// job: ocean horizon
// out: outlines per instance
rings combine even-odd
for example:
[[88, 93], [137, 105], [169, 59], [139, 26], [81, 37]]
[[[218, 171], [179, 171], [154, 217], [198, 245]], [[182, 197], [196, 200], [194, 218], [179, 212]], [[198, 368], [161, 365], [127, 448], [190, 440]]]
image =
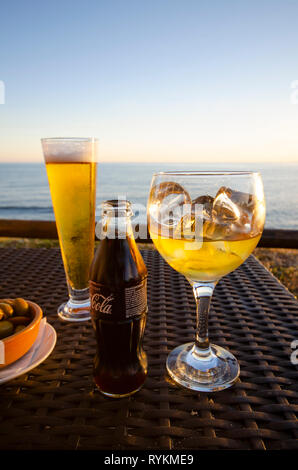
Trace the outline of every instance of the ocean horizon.
[[[263, 179], [266, 201], [266, 228], [298, 229], [298, 165], [294, 163], [280, 165], [275, 163], [214, 163], [210, 164], [200, 163], [196, 164], [192, 163], [120, 163], [115, 162], [111, 163], [98, 163], [96, 211], [97, 219], [100, 213], [99, 206], [102, 201], [122, 197], [127, 198], [133, 205], [137, 205], [139, 213], [137, 221], [145, 220], [147, 199], [153, 173], [160, 171], [175, 170], [236, 170], [259, 171]], [[54, 216], [46, 171], [44, 163], [16, 163], [0, 163], [0, 219], [37, 220], [54, 220]]]

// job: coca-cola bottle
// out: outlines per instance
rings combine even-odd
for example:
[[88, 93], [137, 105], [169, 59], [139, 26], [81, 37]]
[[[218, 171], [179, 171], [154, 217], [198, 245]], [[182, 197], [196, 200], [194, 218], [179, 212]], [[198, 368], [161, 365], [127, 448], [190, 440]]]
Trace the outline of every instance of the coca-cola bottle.
[[103, 394], [113, 397], [120, 397], [127, 396], [139, 390], [145, 381], [147, 373], [147, 357], [142, 345], [147, 313], [147, 270], [134, 238], [130, 218], [132, 214], [131, 206], [128, 201], [111, 200], [103, 202], [102, 207], [101, 241], [95, 255], [91, 266], [90, 273], [91, 316], [96, 338], [96, 354], [94, 360], [94, 379], [97, 386]]

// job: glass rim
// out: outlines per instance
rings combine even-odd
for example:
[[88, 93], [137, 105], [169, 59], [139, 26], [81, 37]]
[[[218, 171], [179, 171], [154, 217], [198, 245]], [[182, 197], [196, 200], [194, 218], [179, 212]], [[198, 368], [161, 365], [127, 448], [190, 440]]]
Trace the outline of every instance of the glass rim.
[[131, 202], [125, 199], [112, 199], [110, 200], [106, 200], [102, 202], [101, 202], [100, 206], [103, 207], [107, 206], [108, 207], [112, 209], [124, 208], [129, 207], [131, 206]]
[[94, 137], [48, 137], [44, 138], [41, 138], [41, 141], [44, 142], [88, 142], [98, 142], [98, 139]]
[[177, 175], [178, 176], [235, 176], [260, 175], [260, 171], [238, 170], [171, 170], [167, 171], [162, 171], [153, 173], [153, 177], [156, 176], [161, 176], [166, 175], [173, 176]]

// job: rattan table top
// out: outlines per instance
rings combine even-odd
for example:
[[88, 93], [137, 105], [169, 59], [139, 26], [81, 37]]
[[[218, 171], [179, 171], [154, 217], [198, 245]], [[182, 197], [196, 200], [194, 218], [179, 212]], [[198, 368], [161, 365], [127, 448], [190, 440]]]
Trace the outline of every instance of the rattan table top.
[[0, 297], [26, 297], [40, 304], [49, 322], [57, 331], [57, 343], [51, 355], [41, 364], [27, 373], [0, 386], [0, 449], [115, 449], [291, 449], [298, 448], [298, 366], [291, 363], [291, 342], [298, 339], [298, 304], [296, 299], [252, 256], [238, 269], [221, 280], [216, 287], [211, 309], [210, 336], [212, 341], [229, 349], [238, 358], [241, 368], [240, 379], [231, 389], [215, 393], [199, 393], [185, 390], [175, 385], [167, 376], [165, 363], [168, 352], [176, 346], [194, 339], [195, 306], [191, 288], [185, 279], [166, 264], [155, 250], [142, 251], [149, 272], [148, 287], [149, 310], [144, 343], [149, 362], [149, 374], [144, 386], [136, 395], [118, 400], [106, 398], [97, 391], [93, 382], [92, 371], [95, 341], [90, 320], [83, 324], [66, 324], [57, 319], [56, 308], [66, 297], [66, 283], [59, 249], [24, 249], [2, 248], [0, 252]]

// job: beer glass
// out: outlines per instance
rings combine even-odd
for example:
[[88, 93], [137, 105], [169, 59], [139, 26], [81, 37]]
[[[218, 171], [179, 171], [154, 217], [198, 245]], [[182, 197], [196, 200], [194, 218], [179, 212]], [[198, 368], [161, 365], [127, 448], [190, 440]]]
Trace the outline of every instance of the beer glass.
[[97, 141], [93, 138], [47, 138], [41, 139], [55, 217], [61, 251], [67, 281], [69, 300], [58, 307], [58, 316], [65, 321], [77, 322], [90, 319], [90, 304], [88, 283], [89, 279], [89, 270], [94, 254], [95, 230], [96, 171], [97, 161]]
[[148, 220], [150, 234], [156, 248], [170, 266], [186, 277], [192, 287], [197, 306], [196, 333], [194, 342], [178, 346], [167, 357], [167, 371], [174, 381], [187, 388], [198, 391], [214, 391], [224, 389], [230, 386], [237, 380], [240, 371], [238, 363], [233, 354], [222, 347], [209, 343], [208, 330], [208, 317], [212, 293], [218, 281], [243, 263], [257, 245], [263, 230], [265, 219], [265, 204], [262, 180], [259, 173], [245, 172], [164, 172], [153, 175], [148, 204]]

